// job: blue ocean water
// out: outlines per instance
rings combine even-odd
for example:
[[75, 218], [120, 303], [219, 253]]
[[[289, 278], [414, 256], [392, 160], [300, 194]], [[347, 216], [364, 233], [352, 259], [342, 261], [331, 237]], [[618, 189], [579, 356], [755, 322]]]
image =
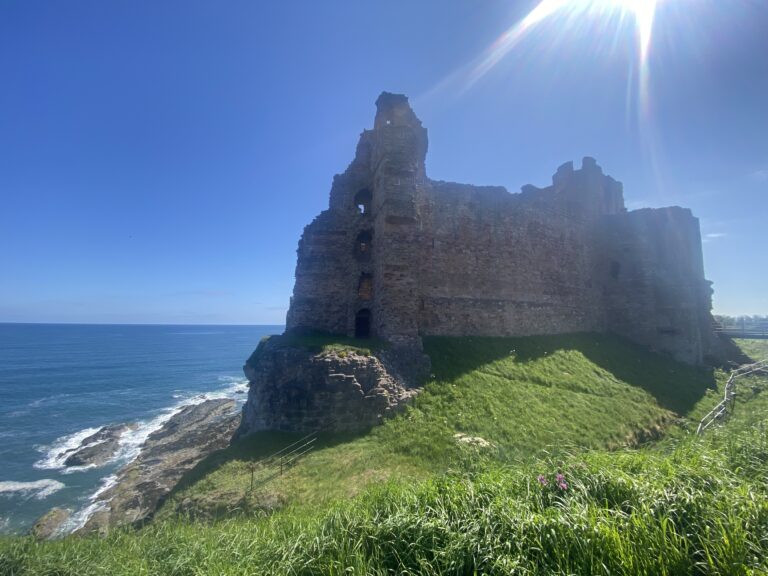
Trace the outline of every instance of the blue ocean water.
[[[18, 533], [28, 530], [37, 518], [56, 505], [76, 510], [75, 521], [83, 520], [94, 494], [108, 484], [115, 470], [135, 457], [143, 440], [182, 406], [209, 398], [230, 397], [244, 401], [248, 385], [240, 368], [263, 336], [282, 332], [283, 326], [186, 326], [0, 324], [0, 533]], [[64, 469], [65, 452], [104, 425], [137, 422], [139, 427], [121, 436], [117, 458], [102, 468]]]

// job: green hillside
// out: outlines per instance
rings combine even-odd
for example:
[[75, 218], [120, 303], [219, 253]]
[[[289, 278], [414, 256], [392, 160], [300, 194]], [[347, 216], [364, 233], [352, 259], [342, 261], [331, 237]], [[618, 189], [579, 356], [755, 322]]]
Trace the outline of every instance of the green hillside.
[[[768, 574], [768, 393], [768, 376], [753, 376], [741, 383], [734, 417], [700, 437], [685, 433], [685, 424], [676, 420], [666, 441], [638, 448], [617, 448], [622, 441], [635, 442], [639, 436], [620, 426], [613, 409], [649, 430], [678, 416], [698, 416], [719, 400], [718, 392], [706, 392], [707, 385], [722, 383], [721, 377], [683, 366], [613, 339], [578, 336], [519, 340], [430, 340], [426, 346], [435, 361], [435, 377], [412, 410], [359, 439], [333, 439], [277, 482], [289, 506], [268, 516], [243, 514], [215, 521], [194, 521], [165, 512], [166, 517], [140, 530], [117, 530], [105, 538], [72, 538], [40, 544], [29, 538], [0, 538], [0, 574], [112, 575], [277, 574]], [[252, 443], [234, 447], [216, 463], [211, 461], [174, 499], [224, 492], [226, 475], [237, 479]], [[482, 436], [497, 446], [491, 450], [455, 447], [455, 431]], [[344, 479], [353, 475], [364, 483], [367, 468], [369, 486], [356, 497], [323, 504], [323, 500], [360, 490]], [[531, 408], [508, 408], [498, 392], [515, 393]], [[330, 496], [314, 495], [301, 505], [296, 499], [314, 480], [316, 492], [331, 490]], [[525, 444], [515, 434], [541, 421], [542, 429]], [[400, 478], [370, 485], [376, 474]], [[559, 417], [547, 414], [546, 407], [567, 412]], [[572, 420], [587, 422], [580, 434]], [[333, 470], [346, 465], [348, 474]], [[365, 459], [366, 448], [376, 456]], [[425, 477], [417, 482], [407, 474]], [[344, 486], [333, 488], [334, 478]]]
[[432, 474], [486, 466], [488, 462], [524, 462], [544, 453], [629, 446], [660, 437], [664, 429], [681, 417], [700, 417], [700, 403], [709, 406], [718, 375], [709, 370], [689, 367], [612, 336], [588, 334], [518, 338], [427, 338], [424, 346], [433, 363], [433, 377], [408, 411], [358, 438], [327, 436], [319, 438], [319, 447], [294, 468], [270, 482], [251, 489], [252, 463], [295, 440], [297, 436], [270, 433], [255, 435], [204, 463], [180, 487], [160, 513], [163, 518], [180, 511], [211, 516], [276, 508], [289, 504], [313, 504], [354, 495], [368, 485], [390, 478], [425, 478]]

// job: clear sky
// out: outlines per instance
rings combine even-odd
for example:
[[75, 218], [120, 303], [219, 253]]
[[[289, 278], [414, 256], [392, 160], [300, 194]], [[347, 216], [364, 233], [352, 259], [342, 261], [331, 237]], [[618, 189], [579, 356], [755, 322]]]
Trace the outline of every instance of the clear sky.
[[629, 10], [645, 0], [597, 0], [584, 10], [584, 0], [553, 0], [568, 7], [524, 21], [539, 1], [491, 0], [306, 0], [201, 2], [189, 0], [3, 0], [0, 4], [0, 322], [283, 323], [292, 287], [297, 243], [304, 226], [327, 205], [332, 176], [350, 163], [360, 131], [372, 126], [375, 99], [382, 90], [405, 93], [430, 134], [427, 171], [432, 178], [479, 184], [500, 184], [515, 192], [525, 183], [545, 186], [560, 163], [594, 155], [607, 173], [623, 182], [628, 207], [689, 206], [701, 220], [707, 277], [714, 282], [716, 313], [768, 313], [768, 2], [762, 0], [658, 0], [645, 64], [640, 61], [648, 14]]

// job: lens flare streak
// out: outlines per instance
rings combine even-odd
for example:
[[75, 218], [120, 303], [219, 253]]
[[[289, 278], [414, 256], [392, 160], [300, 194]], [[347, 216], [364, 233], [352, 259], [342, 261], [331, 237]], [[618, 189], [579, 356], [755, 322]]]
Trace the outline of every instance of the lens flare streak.
[[563, 17], [568, 25], [575, 20], [588, 17], [607, 18], [618, 15], [621, 19], [630, 15], [634, 18], [638, 41], [638, 55], [640, 74], [640, 92], [642, 98], [647, 90], [647, 61], [651, 40], [655, 13], [658, 0], [541, 0], [522, 20], [508, 29], [480, 56], [469, 72], [467, 80], [467, 87], [472, 86], [493, 68], [530, 32], [538, 25], [552, 17]]

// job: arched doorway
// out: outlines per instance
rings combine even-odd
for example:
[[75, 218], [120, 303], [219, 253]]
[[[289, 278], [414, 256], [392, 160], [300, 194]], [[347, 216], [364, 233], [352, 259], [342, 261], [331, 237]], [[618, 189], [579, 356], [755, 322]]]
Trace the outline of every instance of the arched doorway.
[[371, 327], [372, 315], [371, 310], [366, 308], [357, 312], [355, 319], [355, 338], [369, 338], [371, 335]]

